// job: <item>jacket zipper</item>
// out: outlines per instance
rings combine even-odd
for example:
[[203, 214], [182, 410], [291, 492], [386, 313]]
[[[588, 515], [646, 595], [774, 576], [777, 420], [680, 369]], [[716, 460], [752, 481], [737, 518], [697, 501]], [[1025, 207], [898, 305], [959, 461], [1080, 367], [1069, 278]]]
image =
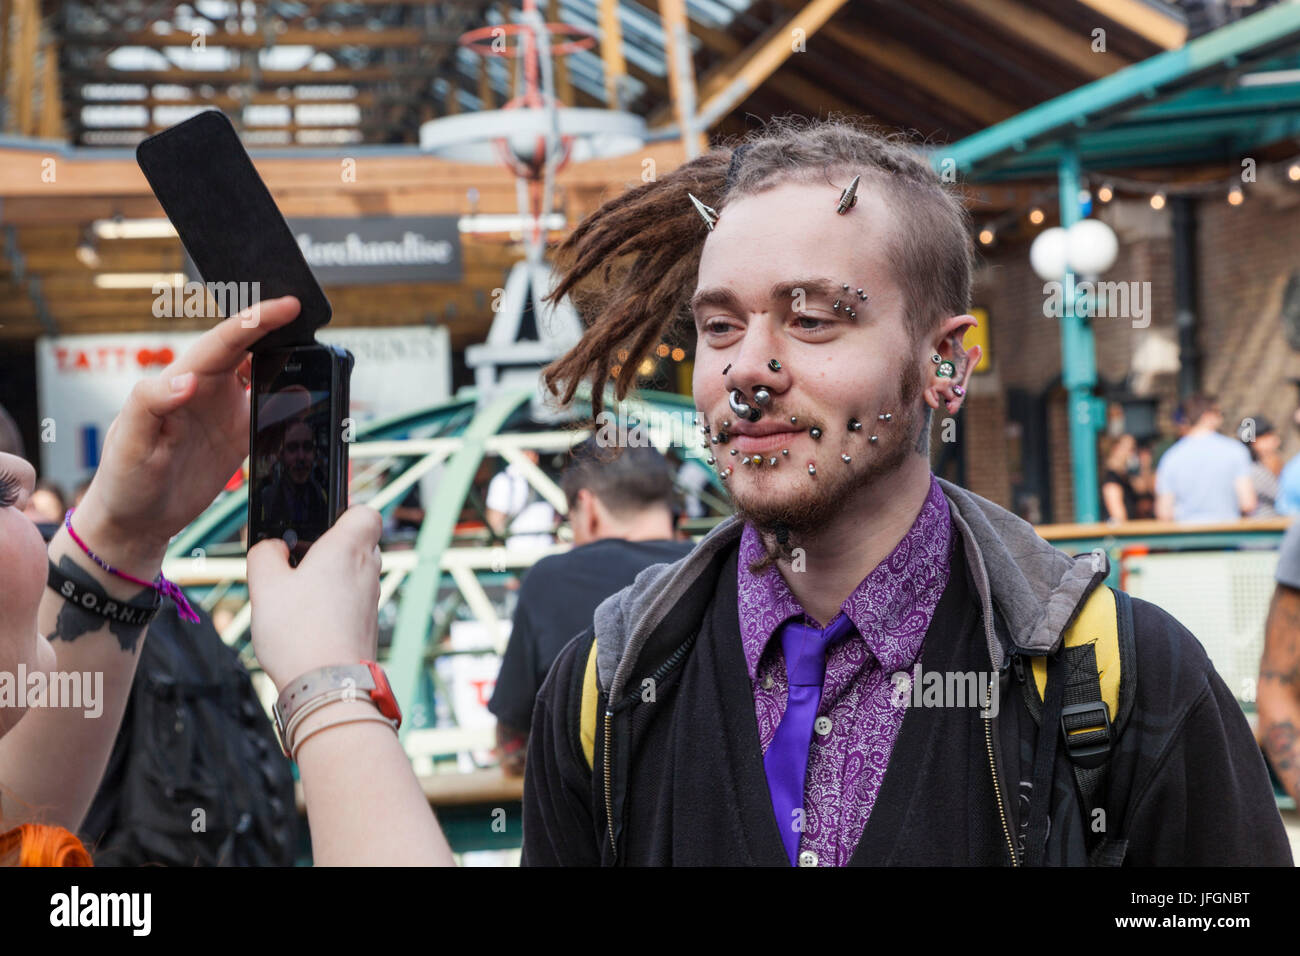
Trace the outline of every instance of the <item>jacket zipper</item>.
[[608, 829], [612, 854], [616, 862], [617, 856], [613, 823], [611, 771], [611, 755], [610, 751], [612, 734], [611, 730], [613, 717], [612, 709], [607, 708], [605, 712], [604, 745], [604, 774], [605, 800]]
[[[1000, 819], [1013, 867], [1019, 865], [1009, 829], [998, 776], [994, 754], [992, 738], [992, 727], [993, 717], [984, 720], [985, 728], [986, 745]], [[990, 682], [988, 695], [985, 702], [985, 711], [989, 711], [991, 707], [992, 682]]]

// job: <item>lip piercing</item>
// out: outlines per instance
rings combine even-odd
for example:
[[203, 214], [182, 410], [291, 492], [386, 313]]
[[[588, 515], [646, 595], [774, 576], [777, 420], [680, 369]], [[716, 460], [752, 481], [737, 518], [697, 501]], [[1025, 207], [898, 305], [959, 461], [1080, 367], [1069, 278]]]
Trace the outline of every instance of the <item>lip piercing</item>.
[[869, 442], [875, 444], [878, 440], [878, 435], [871, 435], [869, 438]]
[[886, 422], [892, 422], [892, 413], [883, 413], [878, 415], [878, 420]]
[[849, 419], [848, 429], [851, 431], [857, 431], [861, 429], [862, 425], [859, 421], [854, 418]]
[[730, 455], [734, 456], [738, 454], [738, 450], [734, 448], [730, 450]]
[[841, 457], [844, 462], [847, 463], [851, 462], [851, 457], [846, 454], [842, 454]]
[[774, 371], [780, 371], [782, 367], [780, 362], [775, 358], [769, 360], [768, 366], [770, 370]]
[[807, 467], [809, 475], [816, 475], [816, 470], [814, 464], [810, 462]]
[[788, 456], [789, 454], [789, 450], [787, 449], [783, 449], [782, 451], [782, 455], [784, 456]]
[[812, 427], [809, 432], [811, 437], [815, 440], [819, 440], [823, 432], [818, 427]]
[[791, 416], [791, 424], [796, 424], [797, 420], [796, 416]]
[[729, 477], [732, 472], [732, 467], [728, 467], [721, 472], [720, 473], [720, 478], [724, 480]]
[[770, 466], [775, 466], [777, 462], [777, 458], [775, 457], [771, 457], [769, 461]]
[[755, 455], [752, 459], [752, 464], [758, 465], [762, 463], [762, 455]]
[[716, 464], [716, 460], [713, 456], [709, 456], [706, 462], [711, 466]]

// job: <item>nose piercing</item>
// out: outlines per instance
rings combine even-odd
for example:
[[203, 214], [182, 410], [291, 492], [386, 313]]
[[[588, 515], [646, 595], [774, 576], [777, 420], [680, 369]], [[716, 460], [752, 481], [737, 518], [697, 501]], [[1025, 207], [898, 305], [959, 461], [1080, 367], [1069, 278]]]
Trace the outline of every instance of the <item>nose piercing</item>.
[[739, 389], [733, 389], [729, 396], [729, 404], [732, 411], [739, 417], [752, 421], [757, 421], [762, 415], [761, 409], [756, 406], [751, 406], [743, 400], [743, 392]]
[[782, 367], [780, 362], [775, 358], [769, 360], [768, 366], [770, 370], [774, 371], [780, 371]]
[[755, 404], [761, 407], [766, 407], [770, 402], [771, 398], [770, 391], [765, 387], [761, 386], [755, 389], [753, 397]]

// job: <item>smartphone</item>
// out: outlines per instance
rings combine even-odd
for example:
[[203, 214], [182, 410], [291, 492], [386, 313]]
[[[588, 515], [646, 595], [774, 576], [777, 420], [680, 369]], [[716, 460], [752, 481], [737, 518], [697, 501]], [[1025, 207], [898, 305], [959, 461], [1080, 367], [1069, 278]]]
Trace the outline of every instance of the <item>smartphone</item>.
[[257, 352], [253, 354], [250, 421], [249, 548], [265, 538], [280, 538], [288, 545], [290, 564], [296, 566], [310, 547], [347, 509], [350, 377], [355, 358], [343, 348], [314, 344], [307, 346]]
[[226, 116], [218, 110], [206, 110], [141, 142], [136, 149], [137, 162], [224, 317], [254, 303], [292, 293], [301, 302], [301, 311], [292, 323], [266, 334], [254, 347], [254, 352], [313, 343], [315, 331], [331, 319], [332, 307], [311, 271], [293, 235]]

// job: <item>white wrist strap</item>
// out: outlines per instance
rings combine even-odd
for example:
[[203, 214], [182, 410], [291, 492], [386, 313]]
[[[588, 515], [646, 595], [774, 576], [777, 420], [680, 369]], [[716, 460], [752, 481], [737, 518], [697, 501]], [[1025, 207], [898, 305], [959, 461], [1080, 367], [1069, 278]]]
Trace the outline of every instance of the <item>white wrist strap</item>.
[[301, 739], [294, 742], [292, 746], [293, 761], [297, 763], [297, 752], [305, 741], [324, 730], [340, 725], [361, 722], [381, 722], [392, 728], [396, 732], [393, 722], [379, 713], [374, 714], [356, 715], [339, 719], [325, 723], [313, 728], [303, 735]]

